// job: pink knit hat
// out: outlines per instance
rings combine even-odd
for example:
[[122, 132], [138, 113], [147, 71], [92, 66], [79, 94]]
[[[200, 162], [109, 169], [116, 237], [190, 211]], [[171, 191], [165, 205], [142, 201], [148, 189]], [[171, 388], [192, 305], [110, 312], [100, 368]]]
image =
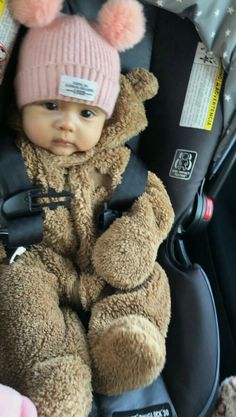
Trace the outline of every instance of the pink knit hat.
[[[119, 93], [120, 65], [120, 60], [118, 52], [132, 47], [142, 39], [145, 29], [145, 20], [143, 14], [142, 5], [135, 0], [109, 0], [100, 11], [97, 22], [90, 23], [84, 18], [80, 16], [57, 15], [48, 25], [48, 14], [47, 17], [47, 25], [43, 26], [42, 18], [36, 23], [35, 16], [40, 15], [36, 9], [33, 18], [19, 16], [15, 13], [16, 18], [29, 26], [31, 21], [33, 26], [27, 33], [21, 46], [15, 84], [18, 107], [21, 108], [25, 105], [40, 100], [57, 99], [90, 104], [101, 108], [110, 117], [112, 113]], [[16, 12], [14, 8], [14, 1], [11, 0], [12, 10]], [[18, 7], [21, 0], [17, 0]], [[42, 8], [42, 0], [39, 2]], [[29, 13], [26, 7], [25, 13]]]

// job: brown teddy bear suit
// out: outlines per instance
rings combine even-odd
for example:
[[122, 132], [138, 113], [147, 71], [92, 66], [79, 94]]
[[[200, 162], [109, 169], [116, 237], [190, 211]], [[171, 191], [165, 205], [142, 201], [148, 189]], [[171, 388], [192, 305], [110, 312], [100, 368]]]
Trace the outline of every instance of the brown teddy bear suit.
[[[107, 121], [99, 143], [92, 149], [84, 153], [76, 153], [68, 157], [59, 157], [33, 145], [24, 137], [18, 140], [30, 177], [36, 183], [41, 183], [46, 189], [50, 186], [59, 191], [69, 188], [75, 195], [68, 210], [62, 206], [53, 211], [46, 210], [43, 241], [26, 252], [11, 265], [2, 267], [0, 283], [0, 382], [12, 386], [31, 398], [36, 404], [40, 417], [84, 417], [88, 415], [91, 405], [91, 378], [94, 391], [110, 395], [131, 390], [151, 382], [162, 370], [165, 359], [165, 339], [170, 316], [170, 299], [168, 282], [165, 273], [155, 261], [158, 248], [170, 229], [173, 221], [173, 211], [167, 194], [161, 182], [154, 174], [149, 172], [145, 193], [134, 202], [130, 210], [117, 220], [101, 235], [96, 228], [95, 216], [103, 202], [109, 199], [112, 192], [120, 182], [131, 153], [124, 143], [147, 126], [143, 101], [153, 96], [157, 89], [156, 79], [148, 71], [140, 69], [121, 77], [121, 91], [112, 118]], [[81, 307], [92, 312], [87, 336], [76, 313], [76, 308]]]

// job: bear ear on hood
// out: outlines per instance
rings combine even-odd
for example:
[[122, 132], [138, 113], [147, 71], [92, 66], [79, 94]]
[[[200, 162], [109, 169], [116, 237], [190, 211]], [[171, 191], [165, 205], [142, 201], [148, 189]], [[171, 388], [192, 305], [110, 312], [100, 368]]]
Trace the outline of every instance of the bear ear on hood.
[[159, 87], [158, 82], [155, 76], [147, 70], [143, 68], [139, 68], [131, 71], [127, 74], [127, 78], [131, 84], [133, 89], [134, 90], [136, 95], [140, 100], [144, 101], [152, 98], [157, 94], [158, 90]]

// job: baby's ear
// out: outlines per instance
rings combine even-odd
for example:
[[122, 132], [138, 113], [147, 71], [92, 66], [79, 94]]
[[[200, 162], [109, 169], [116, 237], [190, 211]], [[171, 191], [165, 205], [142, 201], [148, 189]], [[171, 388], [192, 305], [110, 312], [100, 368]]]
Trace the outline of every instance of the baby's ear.
[[129, 72], [126, 77], [127, 77], [131, 84], [138, 98], [143, 101], [150, 99], [156, 95], [158, 91], [158, 86], [159, 88], [158, 82], [156, 78], [152, 73], [147, 70], [143, 68], [139, 68]]
[[58, 16], [63, 4], [63, 0], [9, 0], [9, 5], [11, 13], [15, 20], [26, 26], [30, 28], [35, 27], [40, 27], [45, 26], [49, 24]]

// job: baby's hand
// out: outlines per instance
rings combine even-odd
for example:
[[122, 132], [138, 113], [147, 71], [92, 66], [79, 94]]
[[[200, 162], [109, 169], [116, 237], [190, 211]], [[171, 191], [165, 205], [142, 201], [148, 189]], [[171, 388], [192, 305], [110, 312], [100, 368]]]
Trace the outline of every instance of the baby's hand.
[[95, 245], [93, 253], [93, 263], [97, 274], [113, 287], [120, 289], [131, 289], [141, 284], [148, 278], [153, 269], [156, 257], [158, 245], [158, 230], [156, 226], [155, 218], [150, 203], [145, 204], [145, 199], [144, 197], [137, 200], [134, 204], [131, 210], [120, 218], [115, 220], [113, 224], [99, 237]]

